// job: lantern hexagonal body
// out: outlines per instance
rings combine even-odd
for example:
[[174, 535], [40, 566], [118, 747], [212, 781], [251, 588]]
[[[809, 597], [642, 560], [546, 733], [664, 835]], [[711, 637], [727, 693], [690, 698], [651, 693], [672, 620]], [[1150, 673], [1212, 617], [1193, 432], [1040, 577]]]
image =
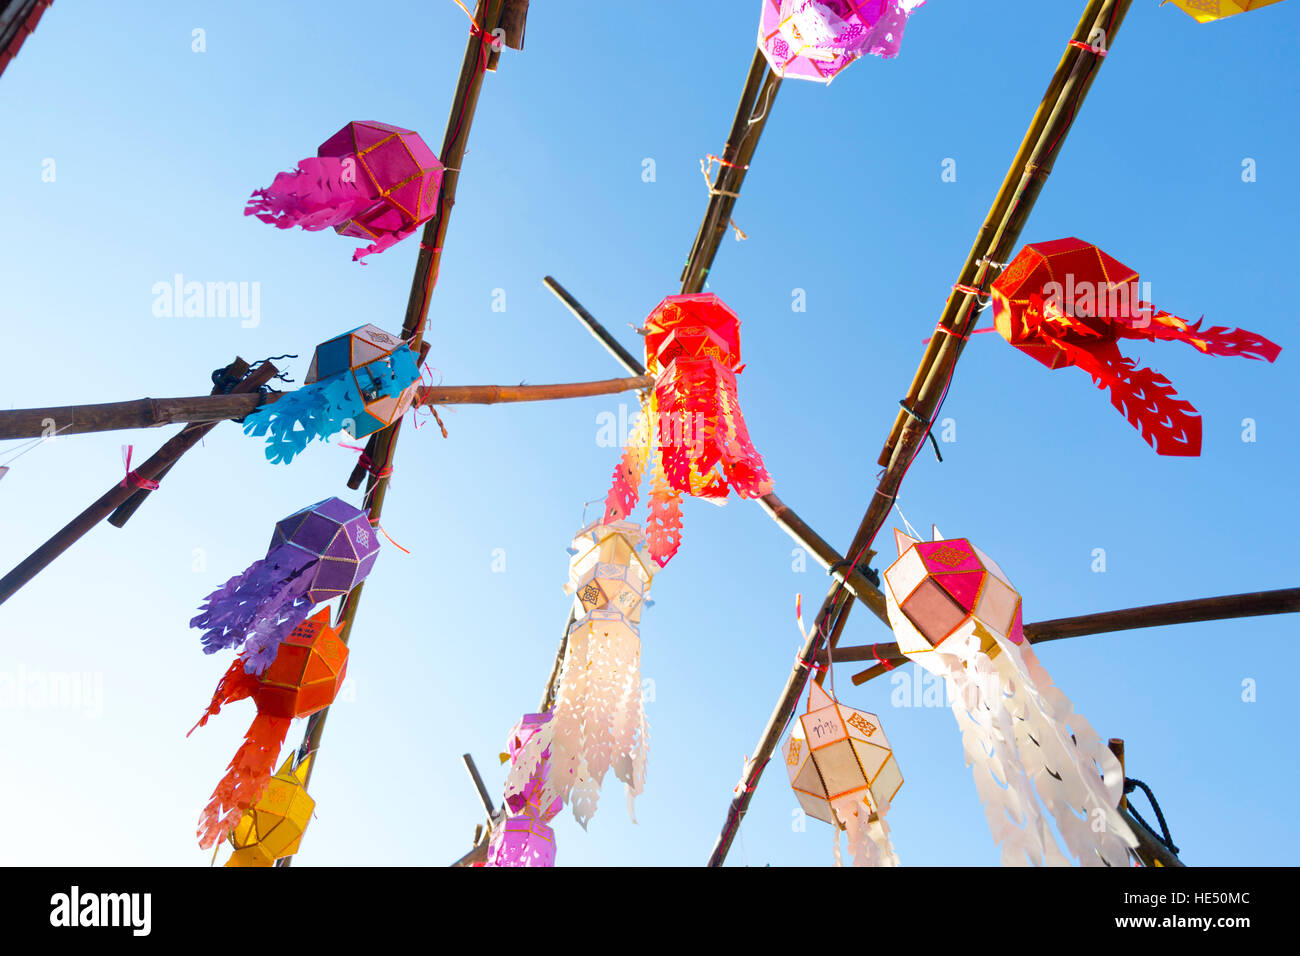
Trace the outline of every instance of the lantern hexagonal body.
[[614, 610], [623, 613], [632, 624], [640, 621], [642, 604], [648, 593], [656, 566], [644, 549], [644, 537], [638, 525], [624, 521], [603, 522], [597, 521], [583, 529], [573, 540], [569, 583], [565, 590], [574, 594], [577, 604], [575, 614], [581, 615], [594, 610]]
[[268, 857], [273, 861], [296, 853], [314, 811], [315, 801], [307, 792], [304, 783], [311, 756], [294, 771], [291, 756], [286, 760], [252, 808], [244, 813], [230, 835], [230, 839], [237, 852], [244, 851], [241, 862], [226, 865], [266, 865], [254, 861]]
[[1241, 13], [1255, 10], [1281, 1], [1279, 0], [1172, 0], [1173, 4], [1201, 23], [1211, 22]]
[[903, 782], [895, 757], [876, 716], [840, 705], [818, 685], [813, 683], [807, 712], [802, 716], [781, 748], [791, 784], [802, 807], [808, 815], [845, 829], [858, 803], [864, 802], [874, 815], [886, 810]]
[[772, 71], [779, 76], [828, 83], [852, 61], [866, 54], [889, 58], [897, 55], [908, 16], [926, 0], [763, 0], [757, 42]]
[[373, 200], [373, 204], [346, 222], [333, 226], [339, 234], [376, 241], [389, 234], [410, 229], [435, 214], [443, 172], [442, 164], [419, 135], [412, 130], [374, 121], [351, 122], [320, 146], [318, 157], [346, 157], [355, 155], [359, 174]]
[[315, 566], [306, 572], [312, 577], [305, 596], [313, 603], [320, 603], [347, 593], [369, 574], [379, 551], [379, 542], [366, 513], [337, 498], [331, 498], [308, 507], [277, 523], [268, 553], [283, 545], [297, 549], [317, 558]]
[[353, 416], [352, 438], [365, 437], [399, 419], [410, 408], [418, 389], [418, 368], [414, 356], [400, 339], [373, 325], [365, 325], [318, 345], [303, 382], [308, 385], [338, 376], [349, 376], [364, 407], [364, 414]]
[[[1019, 645], [1024, 639], [1020, 597], [997, 565], [966, 539], [950, 539], [922, 543], [896, 532], [901, 556], [883, 573], [892, 597], [913, 627], [914, 635], [902, 629], [897, 635], [900, 648], [906, 655], [921, 654], [941, 648], [944, 641], [975, 619]], [[982, 650], [991, 657], [1000, 651], [991, 637], [981, 637]]]
[[713, 293], [668, 296], [654, 309], [645, 322], [645, 341], [648, 372], [656, 375], [678, 358], [711, 358], [732, 369], [740, 362], [739, 317]]
[[281, 642], [275, 659], [261, 677], [261, 685], [254, 697], [260, 713], [290, 718], [310, 716], [333, 702], [346, 676], [349, 648], [341, 641], [338, 629], [330, 626], [329, 609], [323, 609], [313, 617], [299, 625]]

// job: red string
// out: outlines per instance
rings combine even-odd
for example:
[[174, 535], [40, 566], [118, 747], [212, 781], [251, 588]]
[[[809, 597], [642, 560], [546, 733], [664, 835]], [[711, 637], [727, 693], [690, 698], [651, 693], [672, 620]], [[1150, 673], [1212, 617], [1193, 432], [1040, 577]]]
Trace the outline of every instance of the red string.
[[339, 447], [359, 452], [358, 464], [367, 472], [377, 478], [382, 478], [389, 477], [392, 473], [392, 467], [377, 468], [374, 462], [362, 447], [340, 443]]
[[720, 165], [747, 171], [750, 168], [748, 164], [744, 165], [739, 165], [712, 154], [706, 154], [706, 159], [711, 162], [716, 162]]
[[873, 655], [879, 664], [884, 666], [886, 670], [893, 670], [895, 665], [893, 665], [890, 661], [880, 658], [877, 645], [872, 644]]
[[370, 522], [373, 528], [377, 529], [381, 533], [396, 547], [400, 550], [409, 555], [411, 552], [399, 544], [393, 539], [388, 534], [382, 527], [377, 519], [371, 518]]
[[978, 288], [960, 283], [956, 283], [953, 287], [954, 290], [961, 292], [978, 296], [983, 296], [987, 294], [986, 292]]
[[147, 490], [155, 490], [159, 488], [158, 481], [144, 478], [130, 468], [131, 459], [133, 451], [133, 445], [121, 446], [126, 474], [123, 480], [119, 483], [119, 487], [132, 487]]
[[1107, 55], [1107, 50], [1101, 47], [1094, 46], [1084, 42], [1076, 40], [1070, 40], [1067, 46], [1078, 48], [1090, 52], [1099, 57], [1103, 57]]

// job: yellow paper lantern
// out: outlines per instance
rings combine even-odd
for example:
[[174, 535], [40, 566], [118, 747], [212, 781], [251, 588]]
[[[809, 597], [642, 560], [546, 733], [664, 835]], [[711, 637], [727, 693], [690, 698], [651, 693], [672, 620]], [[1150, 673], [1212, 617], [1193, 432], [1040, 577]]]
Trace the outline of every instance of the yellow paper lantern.
[[1171, 0], [1175, 5], [1201, 23], [1210, 22], [1257, 9], [1279, 2], [1281, 0]]
[[225, 866], [272, 866], [275, 860], [292, 855], [298, 851], [302, 837], [314, 811], [315, 801], [306, 791], [306, 777], [312, 758], [308, 757], [296, 769], [292, 768], [293, 755], [289, 756], [267, 786], [264, 792], [251, 809], [245, 812], [231, 833], [230, 840], [235, 849]]

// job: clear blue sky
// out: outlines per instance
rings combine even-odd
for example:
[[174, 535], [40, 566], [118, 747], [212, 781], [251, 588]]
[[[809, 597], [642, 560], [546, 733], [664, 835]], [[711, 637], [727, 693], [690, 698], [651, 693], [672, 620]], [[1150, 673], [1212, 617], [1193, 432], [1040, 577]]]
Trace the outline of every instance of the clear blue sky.
[[[1012, 576], [1033, 619], [1296, 584], [1296, 414], [1288, 408], [1296, 348], [1297, 2], [1203, 26], [1156, 0], [1136, 0], [1022, 237], [1025, 242], [1079, 235], [1139, 270], [1163, 309], [1257, 331], [1285, 346], [1277, 365], [1204, 357], [1174, 343], [1129, 346], [1129, 353], [1164, 373], [1205, 418], [1202, 458], [1158, 458], [1079, 370], [1048, 371], [993, 336], [977, 336], [962, 359], [946, 408], [957, 439], [917, 461], [900, 495], [910, 522], [972, 539]], [[299, 380], [316, 343], [363, 322], [399, 329], [417, 248], [409, 241], [358, 267], [348, 238], [276, 230], [240, 214], [245, 197], [354, 118], [407, 125], [440, 142], [465, 41], [466, 17], [453, 3], [297, 4], [58, 1], [0, 81], [4, 406], [24, 407], [204, 393], [217, 365], [294, 351]], [[746, 420], [783, 499], [838, 548], [845, 547], [874, 488], [877, 456], [952, 282], [1083, 7], [1081, 0], [932, 1], [913, 16], [899, 60], [857, 62], [829, 86], [784, 84], [735, 213], [748, 241], [725, 240], [709, 286], [742, 316], [746, 370], [739, 383]], [[673, 3], [533, 4], [524, 54], [507, 51], [484, 85], [430, 316], [431, 361], [449, 385], [604, 379], [620, 370], [540, 284], [551, 273], [634, 350], [633, 324], [673, 291], [707, 199], [697, 160], [722, 150], [754, 44], [759, 2]], [[445, 864], [465, 852], [481, 812], [459, 756], [472, 751], [495, 792], [506, 731], [539, 701], [566, 613], [566, 547], [589, 499], [603, 498], [618, 452], [597, 444], [597, 419], [626, 397], [444, 411], [450, 437], [404, 428], [383, 525], [412, 555], [387, 548], [367, 586], [352, 643], [353, 698], [334, 708], [312, 784], [318, 806], [299, 864]], [[0, 610], [0, 669], [13, 679], [86, 673], [103, 694], [80, 707], [0, 705], [0, 863], [203, 865], [193, 834], [198, 815], [252, 717], [241, 703], [186, 740], [228, 661], [203, 655], [188, 622], [206, 593], [262, 555], [276, 519], [344, 489], [355, 454], [317, 443], [290, 466], [269, 466], [259, 443], [227, 424], [182, 461], [124, 531], [103, 524]], [[643, 624], [643, 672], [655, 685], [648, 783], [632, 826], [613, 777], [587, 834], [566, 814], [557, 821], [560, 864], [679, 865], [706, 861], [741, 769], [783, 685], [800, 639], [792, 616], [796, 591], [815, 609], [828, 584], [816, 564], [794, 571], [793, 543], [750, 502], [686, 503], [684, 548], [658, 579]], [[1287, 808], [1300, 784], [1292, 731], [1295, 618], [1275, 617], [1083, 638], [1043, 646], [1039, 658], [1102, 735], [1127, 738], [1130, 773], [1154, 786], [1187, 861], [1202, 864], [1289, 864], [1300, 847], [1300, 824]], [[889, 818], [903, 864], [994, 864], [998, 861], [948, 709], [894, 706], [887, 681], [852, 688], [848, 664], [836, 680], [844, 703], [880, 715], [906, 778]], [[18, 459], [0, 483], [0, 570], [12, 566], [121, 476], [119, 444], [135, 441], [139, 461], [171, 430], [63, 437]], [[730, 863], [828, 865], [829, 827], [792, 828], [793, 797], [778, 763], [760, 785]], [[259, 319], [155, 317], [152, 288], [180, 273], [188, 280], [260, 283]], [[859, 608], [843, 642], [890, 640], [889, 630]], [[191, 52], [193, 29], [206, 30], [206, 53]], [[791, 311], [793, 290], [806, 290], [807, 312]], [[1255, 160], [1258, 181], [1242, 182], [1243, 159]]]

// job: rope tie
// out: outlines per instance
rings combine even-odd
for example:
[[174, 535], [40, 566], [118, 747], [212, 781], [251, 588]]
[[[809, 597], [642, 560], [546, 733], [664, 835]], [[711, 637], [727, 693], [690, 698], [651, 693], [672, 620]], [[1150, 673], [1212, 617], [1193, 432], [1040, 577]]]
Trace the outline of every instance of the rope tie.
[[359, 452], [358, 465], [371, 475], [378, 479], [391, 476], [393, 468], [386, 466], [379, 469], [363, 447], [340, 443], [340, 447]]
[[1150, 787], [1143, 782], [1134, 778], [1125, 777], [1124, 794], [1129, 794], [1135, 789], [1142, 789], [1154, 810], [1161, 829], [1161, 835], [1156, 835], [1154, 829], [1144, 820], [1131, 803], [1128, 808], [1130, 812], [1139, 823], [1151, 832], [1154, 837], [1172, 853], [1177, 855], [1178, 849], [1173, 842], [1166, 821], [1159, 805]]
[[122, 451], [123, 461], [126, 474], [120, 483], [119, 487], [132, 487], [145, 490], [155, 490], [159, 488], [158, 481], [144, 478], [135, 471], [131, 470], [131, 459], [133, 451], [133, 445], [122, 445]]

